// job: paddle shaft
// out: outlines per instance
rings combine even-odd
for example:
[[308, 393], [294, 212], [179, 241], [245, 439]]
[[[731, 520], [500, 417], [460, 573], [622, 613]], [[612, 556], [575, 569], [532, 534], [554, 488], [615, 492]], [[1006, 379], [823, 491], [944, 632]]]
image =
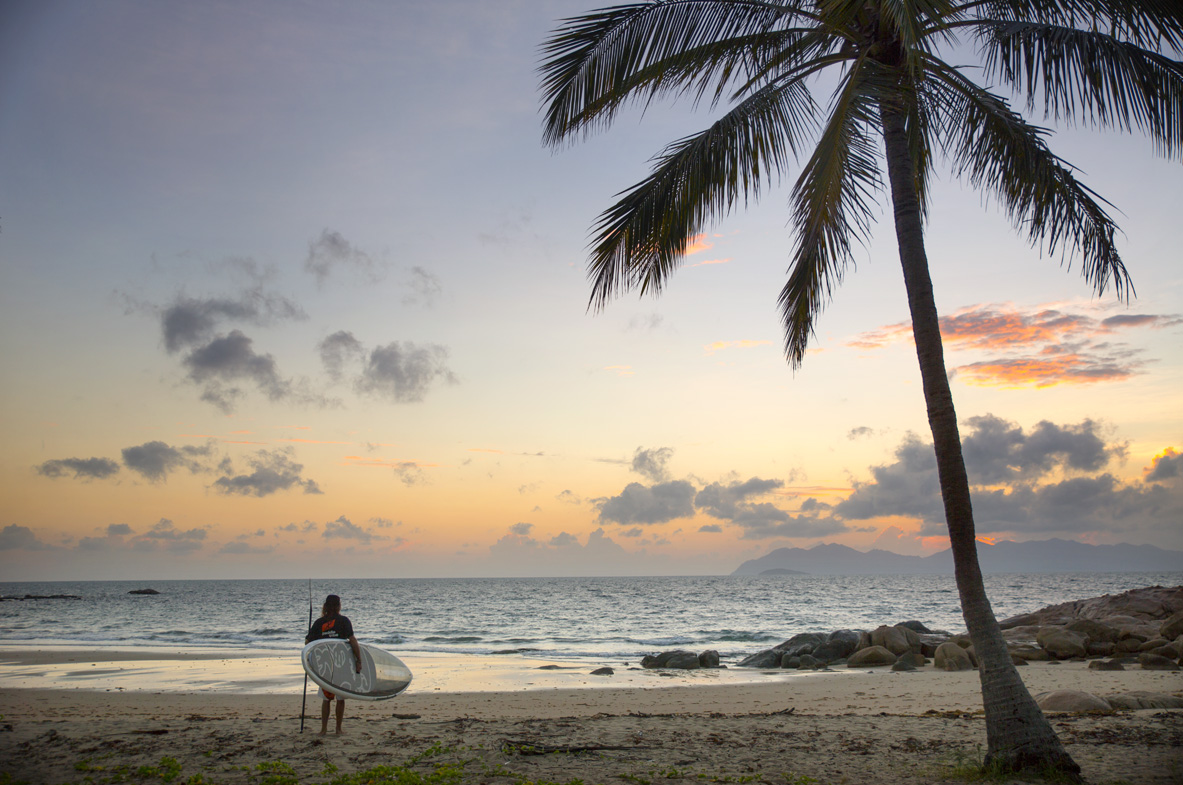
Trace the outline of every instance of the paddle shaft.
[[[308, 675], [305, 671], [304, 684], [304, 689], [302, 701], [301, 716], [300, 732], [303, 733], [305, 720]], [[312, 594], [311, 579], [309, 579], [309, 616], [308, 625], [310, 630], [313, 619], [313, 609]]]

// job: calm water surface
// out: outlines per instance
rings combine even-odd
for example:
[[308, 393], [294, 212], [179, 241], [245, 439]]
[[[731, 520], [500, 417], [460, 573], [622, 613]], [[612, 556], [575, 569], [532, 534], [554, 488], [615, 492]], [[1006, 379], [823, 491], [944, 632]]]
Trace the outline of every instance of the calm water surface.
[[[580, 660], [638, 656], [664, 648], [717, 649], [726, 661], [764, 649], [800, 632], [863, 629], [915, 619], [935, 629], [965, 630], [953, 576], [874, 575], [870, 576], [749, 576], [614, 578], [313, 580], [315, 612], [326, 593], [339, 593], [360, 639], [403, 654], [431, 652], [482, 655], [515, 652], [524, 656]], [[0, 595], [73, 594], [82, 599], [0, 602], [0, 644], [91, 645], [120, 647], [231, 647], [288, 650], [301, 646], [308, 619], [309, 585], [305, 580], [0, 583]], [[987, 589], [999, 619], [1058, 603], [1146, 586], [1183, 584], [1183, 573], [1124, 573], [987, 575]], [[162, 592], [154, 596], [128, 595], [129, 590], [150, 587]]]

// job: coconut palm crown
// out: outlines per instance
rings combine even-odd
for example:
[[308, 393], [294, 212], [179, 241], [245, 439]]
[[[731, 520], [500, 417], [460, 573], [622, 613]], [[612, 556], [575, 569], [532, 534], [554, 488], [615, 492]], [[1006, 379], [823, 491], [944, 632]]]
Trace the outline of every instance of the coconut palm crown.
[[[1049, 133], [1013, 109], [1001, 89], [1050, 121], [1145, 133], [1159, 154], [1178, 161], [1183, 146], [1183, 3], [1178, 0], [657, 0], [596, 10], [562, 22], [543, 45], [544, 143], [554, 146], [609, 125], [623, 108], [664, 98], [690, 98], [722, 114], [703, 132], [675, 141], [656, 157], [650, 175], [624, 193], [595, 223], [589, 263], [593, 310], [626, 291], [659, 294], [697, 234], [796, 170], [789, 206], [795, 243], [785, 285], [779, 295], [787, 358], [794, 368], [801, 365], [817, 319], [852, 260], [852, 247], [867, 240], [878, 199], [889, 192], [964, 616], [979, 659], [988, 736], [987, 761], [1004, 769], [1053, 768], [1072, 778], [1080, 773], [1016, 674], [984, 589], [977, 560], [972, 509], [923, 240], [930, 178], [938, 161], [992, 198], [1038, 249], [1079, 264], [1094, 291], [1129, 298], [1133, 285], [1114, 241], [1117, 228], [1104, 202], [1045, 143]], [[826, 71], [837, 86], [819, 99], [815, 93]], [[979, 53], [978, 62], [965, 66], [971, 44]]]

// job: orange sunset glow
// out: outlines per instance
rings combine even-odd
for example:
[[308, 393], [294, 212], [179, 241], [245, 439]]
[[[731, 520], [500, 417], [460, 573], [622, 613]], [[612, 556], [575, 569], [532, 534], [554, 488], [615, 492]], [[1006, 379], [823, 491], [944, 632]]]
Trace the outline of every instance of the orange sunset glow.
[[[616, 130], [558, 151], [543, 146], [537, 46], [557, 20], [588, 9], [573, 0], [518, 4], [299, 4], [275, 13], [132, 0], [127, 13], [104, 14], [104, 3], [33, 3], [10, 19], [0, 78], [0, 244], [3, 449], [0, 453], [0, 570], [8, 580], [349, 576], [721, 575], [774, 549], [831, 543], [917, 555], [948, 547], [931, 435], [887, 191], [867, 193], [869, 232], [840, 276], [818, 282], [817, 320], [801, 367], [787, 363], [781, 296], [798, 244], [789, 204], [804, 163], [791, 157], [760, 193], [705, 222], [660, 288], [595, 302], [588, 262], [598, 217], [642, 179], [659, 151], [709, 125], [710, 105], [621, 106]], [[1082, 280], [1080, 255], [1033, 247], [993, 201], [943, 167], [931, 183], [924, 235], [981, 543], [1062, 539], [1183, 549], [1183, 281], [1178, 248], [1183, 176], [1138, 136], [1071, 127], [1054, 134], [1054, 149], [1113, 210], [1136, 295], [1127, 304]]]

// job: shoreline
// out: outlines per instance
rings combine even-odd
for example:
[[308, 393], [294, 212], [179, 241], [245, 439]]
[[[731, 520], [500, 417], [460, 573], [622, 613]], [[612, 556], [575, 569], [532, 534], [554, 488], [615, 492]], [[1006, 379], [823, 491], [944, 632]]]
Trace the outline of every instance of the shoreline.
[[[930, 664], [910, 672], [895, 672], [883, 666], [818, 670], [736, 668], [669, 670], [617, 665], [612, 676], [591, 676], [591, 665], [507, 656], [462, 656], [445, 655], [404, 657], [415, 675], [410, 689], [388, 702], [349, 701], [360, 708], [429, 703], [432, 711], [461, 711], [465, 705], [497, 704], [497, 716], [504, 716], [508, 705], [534, 712], [547, 705], [595, 707], [595, 712], [642, 698], [667, 710], [722, 711], [780, 710], [791, 704], [811, 713], [922, 713], [926, 710], [973, 712], [982, 709], [978, 670], [947, 672]], [[244, 650], [194, 651], [177, 648], [162, 651], [83, 647], [0, 647], [0, 702], [8, 704], [34, 693], [53, 706], [61, 695], [127, 696], [119, 702], [131, 705], [138, 697], [160, 696], [181, 701], [245, 701], [278, 707], [304, 691], [304, 676], [298, 654]], [[1032, 662], [1018, 671], [1032, 694], [1067, 689], [1085, 690], [1099, 695], [1141, 691], [1183, 696], [1183, 672], [1136, 669], [1118, 671], [1093, 670], [1083, 661]]]
[[[92, 689], [94, 682], [80, 679], [72, 689], [14, 688], [0, 681], [0, 781], [46, 785], [80, 781], [117, 782], [154, 767], [174, 766], [181, 781], [256, 784], [262, 771], [284, 772], [292, 783], [328, 783], [337, 775], [372, 771], [377, 766], [405, 768], [425, 778], [445, 770], [458, 771], [454, 783], [618, 783], [623, 781], [819, 783], [889, 782], [912, 785], [947, 782], [954, 766], [979, 759], [986, 740], [978, 671], [947, 672], [928, 667], [901, 674], [885, 668], [798, 672], [753, 671], [754, 681], [725, 683], [647, 672], [645, 684], [611, 683], [593, 688], [572, 684], [564, 672], [539, 671], [555, 681], [513, 689], [464, 691], [427, 687], [417, 680], [405, 694], [383, 702], [346, 701], [345, 735], [318, 737], [320, 703], [313, 689], [307, 696], [305, 731], [300, 733], [301, 689], [252, 693], [236, 687], [149, 691]], [[1142, 710], [1095, 714], [1056, 714], [1053, 724], [1090, 784], [1177, 785], [1183, 768], [1183, 710]], [[1142, 690], [1183, 696], [1183, 673], [1160, 671], [1095, 671], [1081, 661], [1058, 664], [1036, 663], [1019, 670], [1032, 693], [1077, 688], [1104, 695]], [[131, 659], [62, 664], [77, 669], [158, 661]], [[219, 665], [220, 660], [173, 659], [170, 667]], [[283, 658], [239, 658], [234, 662], [273, 666]], [[27, 652], [21, 660], [28, 665], [44, 653]]]
[[[303, 689], [303, 674], [298, 651], [231, 649], [142, 648], [133, 650], [112, 647], [0, 645], [0, 689], [80, 690], [138, 693], [243, 693], [252, 695], [299, 694]], [[605, 661], [584, 662], [517, 655], [469, 655], [396, 652], [415, 674], [410, 693], [510, 693], [562, 689], [588, 690], [760, 685], [773, 681], [794, 681], [821, 675], [846, 676], [844, 667], [823, 673], [742, 668], [660, 670], [639, 668], [639, 661], [612, 663], [612, 676], [592, 675]]]

